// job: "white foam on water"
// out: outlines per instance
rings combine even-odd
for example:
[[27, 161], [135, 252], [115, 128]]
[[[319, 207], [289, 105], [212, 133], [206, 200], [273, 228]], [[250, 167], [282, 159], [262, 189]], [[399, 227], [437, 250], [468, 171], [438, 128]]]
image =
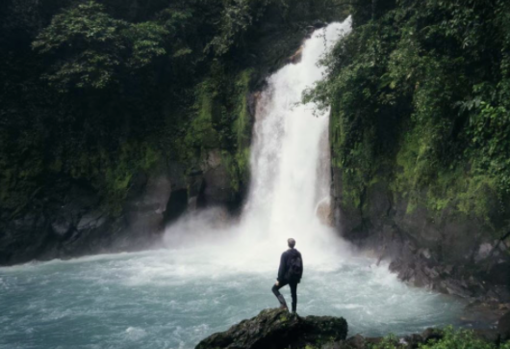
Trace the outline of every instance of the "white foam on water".
[[140, 328], [134, 327], [129, 327], [125, 330], [126, 338], [131, 341], [135, 341], [139, 340], [143, 338], [147, 335], [146, 331]]

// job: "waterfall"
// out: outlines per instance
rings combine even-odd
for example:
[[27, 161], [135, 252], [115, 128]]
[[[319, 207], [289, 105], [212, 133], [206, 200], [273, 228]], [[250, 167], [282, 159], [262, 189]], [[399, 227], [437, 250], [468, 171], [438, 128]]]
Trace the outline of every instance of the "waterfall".
[[[168, 229], [165, 235], [166, 244], [170, 247], [203, 247], [211, 254], [210, 247], [215, 246], [216, 253], [211, 257], [215, 262], [237, 272], [251, 271], [254, 264], [259, 271], [274, 271], [282, 251], [286, 249], [286, 240], [290, 237], [295, 239], [306, 263], [323, 269], [336, 268], [349, 253], [350, 249], [331, 227], [330, 189], [331, 185], [329, 141], [328, 136], [329, 110], [320, 110], [314, 103], [302, 104], [303, 92], [325, 77], [325, 67], [320, 65], [320, 61], [339, 39], [351, 30], [351, 17], [340, 23], [333, 23], [314, 32], [304, 43], [299, 51], [301, 56], [298, 62], [288, 64], [267, 79], [266, 87], [260, 94], [257, 105], [251, 150], [251, 185], [239, 224], [227, 227], [214, 225], [214, 212], [199, 212], [185, 217]], [[231, 264], [232, 259], [236, 261], [235, 269]]]
[[334, 23], [316, 31], [312, 35], [303, 45], [299, 62], [286, 65], [267, 80], [267, 87], [258, 99], [251, 151], [251, 167], [252, 181], [246, 206], [244, 210], [241, 231], [247, 238], [252, 237], [269, 242], [269, 246], [285, 247], [285, 240], [289, 237], [293, 237], [297, 240], [298, 246], [315, 247], [319, 248], [332, 235], [327, 224], [330, 220], [330, 175], [328, 130], [329, 110], [319, 111], [315, 103], [301, 104], [302, 93], [324, 77], [325, 68], [319, 65], [320, 60], [329, 49], [344, 35], [350, 31], [351, 21], [350, 17], [342, 23]]

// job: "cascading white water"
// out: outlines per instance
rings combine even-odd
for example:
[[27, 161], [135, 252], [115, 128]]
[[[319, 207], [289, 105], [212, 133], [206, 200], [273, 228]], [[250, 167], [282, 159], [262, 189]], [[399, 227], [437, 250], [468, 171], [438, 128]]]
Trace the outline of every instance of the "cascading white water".
[[329, 46], [350, 29], [350, 20], [318, 31], [305, 43], [301, 62], [287, 65], [270, 78], [258, 104], [252, 149], [252, 183], [248, 201], [239, 225], [213, 224], [214, 211], [199, 212], [185, 217], [168, 229], [166, 234], [167, 248], [154, 251], [89, 257], [65, 262], [61, 261], [0, 268], [0, 349], [93, 348], [192, 349], [199, 340], [214, 332], [225, 330], [234, 323], [255, 315], [262, 309], [279, 305], [270, 290], [275, 280], [280, 254], [286, 247], [286, 238], [294, 237], [303, 256], [305, 268], [303, 279], [298, 288], [298, 313], [304, 314], [344, 316], [348, 321], [350, 334], [378, 335], [419, 332], [427, 327], [459, 323], [462, 303], [426, 290], [411, 288], [402, 283], [383, 266], [376, 266], [375, 261], [361, 256], [349, 255], [349, 249], [323, 221], [327, 221], [330, 186], [327, 130], [328, 122], [327, 114], [314, 115], [314, 105], [300, 105], [302, 91], [322, 77], [323, 69], [316, 64]]
[[[314, 32], [301, 49], [301, 59], [296, 63], [287, 65], [267, 79], [267, 86], [258, 99], [251, 149], [251, 181], [249, 194], [239, 225], [211, 229], [211, 216], [205, 211], [184, 219], [168, 229], [167, 236], [168, 245], [192, 246], [196, 248], [205, 247], [202, 253], [212, 260], [211, 265], [223, 265], [222, 270], [248, 271], [256, 264], [258, 271], [273, 272], [289, 237], [296, 239], [298, 248], [303, 254], [306, 264], [327, 269], [336, 267], [349, 253], [347, 246], [327, 224], [330, 200], [330, 178], [328, 132], [328, 110], [319, 111], [313, 103], [301, 104], [303, 92], [324, 77], [325, 68], [319, 65], [320, 59], [339, 39], [350, 31], [351, 22], [350, 17], [342, 23], [335, 23]], [[210, 255], [212, 246], [217, 246], [222, 252]], [[233, 267], [231, 260], [237, 261]]]
[[[347, 246], [327, 224], [330, 200], [330, 179], [328, 133], [328, 110], [319, 111], [313, 103], [301, 104], [303, 92], [322, 79], [325, 71], [324, 67], [319, 65], [320, 60], [339, 38], [350, 31], [351, 22], [350, 17], [342, 23], [335, 23], [314, 32], [301, 49], [301, 58], [298, 63], [286, 65], [267, 80], [267, 87], [260, 95], [257, 105], [251, 150], [251, 182], [249, 195], [239, 224], [223, 229], [211, 231], [211, 218], [202, 212], [169, 228], [167, 235], [169, 246], [175, 246], [176, 237], [184, 235], [183, 245], [206, 245], [209, 251], [211, 245], [221, 246], [222, 253], [210, 257], [214, 264], [223, 264], [225, 269], [233, 268], [230, 261], [236, 260], [235, 270], [246, 270], [256, 264], [259, 270], [274, 270], [280, 254], [286, 247], [287, 238], [292, 237], [297, 240], [297, 245], [308, 265], [326, 268], [335, 267], [349, 252]], [[201, 232], [200, 241], [196, 239], [197, 230]], [[227, 240], [222, 239], [226, 234]]]
[[311, 263], [321, 263], [332, 246], [339, 247], [342, 243], [339, 239], [333, 243], [334, 235], [319, 215], [327, 216], [330, 209], [330, 182], [328, 136], [328, 110], [318, 113], [318, 108], [312, 103], [306, 105], [301, 103], [303, 92], [324, 77], [325, 69], [317, 63], [338, 39], [350, 31], [351, 21], [349, 17], [344, 23], [335, 23], [315, 32], [305, 43], [301, 50], [301, 59], [296, 64], [288, 64], [268, 79], [266, 88], [258, 100], [252, 145], [251, 167], [252, 181], [249, 196], [240, 229], [243, 238], [249, 240], [252, 249], [258, 246], [275, 253], [285, 247], [286, 238], [292, 237], [296, 239], [299, 247], [304, 247]]
[[253, 181], [246, 213], [248, 222], [264, 217], [269, 219], [267, 227], [271, 235], [286, 236], [286, 233], [302, 234], [311, 222], [318, 223], [314, 211], [319, 201], [329, 199], [330, 175], [322, 164], [329, 159], [323, 157], [324, 151], [321, 147], [321, 141], [328, 139], [328, 111], [317, 114], [317, 108], [312, 104], [304, 105], [300, 103], [304, 91], [323, 78], [324, 68], [318, 65], [319, 59], [340, 37], [350, 31], [350, 19], [342, 23], [336, 23], [314, 33], [304, 45], [300, 62], [287, 65], [268, 79], [268, 87], [261, 95], [258, 103], [252, 148], [251, 168]]

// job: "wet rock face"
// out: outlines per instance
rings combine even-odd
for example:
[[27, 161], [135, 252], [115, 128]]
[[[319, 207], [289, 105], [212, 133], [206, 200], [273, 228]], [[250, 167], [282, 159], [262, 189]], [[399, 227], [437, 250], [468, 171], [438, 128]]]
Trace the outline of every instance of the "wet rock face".
[[73, 181], [64, 182], [52, 193], [43, 193], [22, 213], [13, 218], [4, 213], [0, 213], [0, 265], [10, 265], [35, 260], [47, 260], [55, 258], [67, 258], [98, 253], [139, 250], [147, 247], [155, 241], [164, 226], [166, 208], [173, 189], [172, 179], [166, 167], [162, 166], [150, 176], [142, 173], [135, 176], [120, 215], [112, 215], [102, 208], [99, 196], [96, 191], [85, 183]]
[[225, 165], [222, 161], [220, 152], [219, 150], [209, 151], [207, 159], [202, 166], [203, 175], [202, 178], [201, 186], [198, 198], [198, 206], [202, 208], [210, 206], [216, 206], [228, 204], [234, 196], [234, 191], [231, 187], [230, 182], [230, 177]]
[[510, 312], [508, 312], [499, 320], [497, 328], [497, 331], [502, 341], [509, 341], [510, 339]]
[[127, 225], [134, 233], [151, 235], [149, 234], [160, 231], [163, 227], [164, 223], [164, 216], [169, 199], [172, 194], [172, 185], [171, 180], [168, 174], [164, 172], [157, 172], [153, 175], [150, 175], [140, 186], [138, 190], [131, 190], [126, 201], [124, 209], [124, 213]]
[[428, 287], [437, 291], [497, 306], [496, 303], [510, 303], [510, 259], [504, 244], [498, 241], [482, 221], [446, 210], [439, 217], [421, 205], [409, 211], [407, 198], [397, 196], [383, 180], [368, 187], [362, 197], [363, 206], [355, 209], [344, 204], [341, 170], [333, 168], [333, 193], [335, 220], [342, 236], [362, 248], [373, 251], [382, 260], [391, 261], [390, 269], [399, 275], [401, 279], [419, 287]]
[[93, 254], [142, 250], [152, 246], [160, 241], [162, 232], [166, 225], [176, 220], [185, 212], [201, 207], [221, 206], [234, 209], [239, 200], [231, 186], [229, 177], [220, 155], [219, 151], [213, 151], [200, 171], [189, 173], [187, 167], [180, 163], [162, 161], [145, 173], [138, 173], [133, 176], [127, 196], [122, 204], [121, 213], [115, 216], [102, 208], [101, 201], [97, 191], [86, 183], [70, 180], [63, 181], [55, 191], [41, 194], [22, 212], [12, 217], [12, 212], [0, 212], [0, 265], [11, 265], [36, 260], [64, 259]]
[[246, 183], [242, 183], [239, 188], [234, 188], [232, 174], [229, 172], [227, 164], [222, 157], [220, 149], [210, 149], [205, 159], [198, 165], [194, 166], [193, 170], [189, 173], [186, 179], [187, 185], [187, 209], [190, 211], [207, 208], [216, 207], [224, 207], [232, 214], [237, 214], [245, 195]]
[[259, 315], [251, 319], [243, 321], [224, 332], [214, 334], [200, 342], [195, 349], [214, 349], [218, 348], [243, 349], [281, 349], [285, 348], [298, 349], [309, 347], [319, 347], [341, 341], [346, 339], [348, 327], [347, 323], [343, 318], [310, 316], [302, 318], [295, 314], [291, 314], [281, 309], [268, 309], [262, 311]]

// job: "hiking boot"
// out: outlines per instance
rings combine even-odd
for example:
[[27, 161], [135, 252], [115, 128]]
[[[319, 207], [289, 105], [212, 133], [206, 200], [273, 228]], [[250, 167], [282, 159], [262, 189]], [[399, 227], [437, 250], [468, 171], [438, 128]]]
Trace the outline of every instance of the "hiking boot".
[[289, 310], [284, 297], [282, 296], [284, 295], [280, 295], [277, 297], [280, 303], [280, 309], [284, 309], [288, 311], [289, 311]]

